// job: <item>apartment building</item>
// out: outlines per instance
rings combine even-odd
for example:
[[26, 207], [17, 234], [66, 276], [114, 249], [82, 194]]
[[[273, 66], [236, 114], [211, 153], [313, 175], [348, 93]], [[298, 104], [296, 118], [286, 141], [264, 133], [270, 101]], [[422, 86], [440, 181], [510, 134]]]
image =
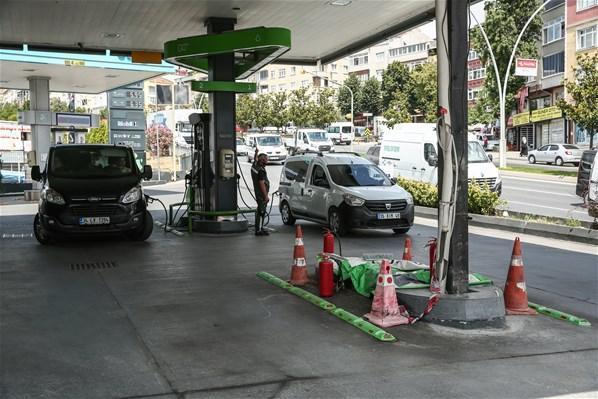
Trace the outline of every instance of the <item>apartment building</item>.
[[[566, 28], [565, 51], [566, 66], [565, 67], [565, 76], [567, 80], [572, 81], [576, 78], [574, 71], [577, 66], [577, 56], [584, 54], [596, 54], [598, 51], [598, 42], [597, 38], [598, 24], [598, 0], [566, 0]], [[578, 127], [573, 120], [568, 122], [568, 133], [570, 141], [582, 145], [589, 145], [589, 135], [585, 130]]]
[[475, 105], [477, 100], [480, 96], [481, 91], [483, 88], [486, 76], [486, 68], [481, 61], [478, 52], [472, 48], [468, 54], [468, 106], [471, 107]]

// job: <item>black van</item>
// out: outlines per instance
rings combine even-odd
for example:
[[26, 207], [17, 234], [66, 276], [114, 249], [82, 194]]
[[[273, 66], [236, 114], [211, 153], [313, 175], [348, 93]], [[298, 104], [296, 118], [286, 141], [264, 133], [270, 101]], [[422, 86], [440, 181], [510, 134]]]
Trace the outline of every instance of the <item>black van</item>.
[[587, 193], [590, 175], [592, 164], [596, 155], [597, 150], [585, 150], [582, 154], [578, 168], [576, 190], [576, 195], [585, 199]]
[[38, 211], [34, 220], [34, 235], [41, 244], [47, 244], [54, 238], [62, 236], [80, 236], [94, 234], [122, 233], [134, 240], [145, 240], [151, 235], [153, 228], [153, 218], [146, 208], [146, 200], [140, 183], [142, 179], [150, 180], [152, 173], [151, 166], [145, 166], [142, 173], [137, 166], [134, 154], [130, 147], [115, 145], [59, 145], [50, 147], [45, 170], [41, 172], [39, 166], [33, 166], [31, 172], [32, 179], [43, 183]]

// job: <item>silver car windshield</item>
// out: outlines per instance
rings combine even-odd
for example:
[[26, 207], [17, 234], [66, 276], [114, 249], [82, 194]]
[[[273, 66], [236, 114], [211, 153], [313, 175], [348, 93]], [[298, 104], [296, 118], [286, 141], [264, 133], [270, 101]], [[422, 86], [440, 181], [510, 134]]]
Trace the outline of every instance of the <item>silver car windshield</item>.
[[484, 163], [489, 162], [489, 160], [484, 149], [482, 147], [477, 141], [468, 141], [468, 163]]
[[280, 137], [276, 136], [268, 136], [264, 137], [257, 137], [258, 145], [263, 146], [278, 146], [282, 145]]
[[369, 164], [343, 164], [339, 165], [328, 165], [328, 170], [333, 181], [337, 185], [346, 187], [367, 186], [391, 186], [392, 184], [390, 180], [377, 166]]

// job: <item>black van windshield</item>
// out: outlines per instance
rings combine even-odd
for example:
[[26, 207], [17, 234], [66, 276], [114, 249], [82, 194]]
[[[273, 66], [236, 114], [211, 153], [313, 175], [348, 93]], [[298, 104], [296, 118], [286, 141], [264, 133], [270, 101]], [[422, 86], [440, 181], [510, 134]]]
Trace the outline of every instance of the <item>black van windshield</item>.
[[132, 175], [136, 167], [131, 158], [130, 154], [125, 148], [111, 147], [74, 147], [66, 147], [59, 147], [55, 149], [49, 163], [49, 167], [50, 175], [63, 178], [89, 178], [122, 177]]

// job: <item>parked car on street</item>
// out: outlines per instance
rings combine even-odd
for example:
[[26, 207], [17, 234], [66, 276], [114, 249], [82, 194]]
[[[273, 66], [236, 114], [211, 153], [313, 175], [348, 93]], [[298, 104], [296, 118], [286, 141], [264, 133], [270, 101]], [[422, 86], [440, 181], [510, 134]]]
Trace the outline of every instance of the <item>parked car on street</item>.
[[558, 166], [561, 166], [565, 163], [571, 163], [578, 167], [581, 157], [583, 151], [576, 146], [569, 144], [562, 144], [550, 143], [528, 153], [528, 160], [530, 164], [534, 164], [537, 162], [544, 162], [551, 165], [553, 163]]
[[373, 163], [377, 165], [379, 164], [379, 158], [381, 146], [380, 144], [376, 144], [368, 149], [366, 156], [367, 159]]
[[146, 199], [141, 186], [141, 179], [149, 180], [152, 176], [151, 166], [146, 165], [141, 173], [136, 164], [133, 151], [130, 147], [117, 145], [58, 145], [50, 147], [45, 168], [42, 173], [39, 166], [33, 166], [31, 172], [32, 179], [41, 182], [43, 186], [38, 211], [34, 219], [34, 235], [41, 244], [48, 244], [52, 239], [64, 236], [80, 236], [96, 234], [124, 234], [134, 240], [145, 240], [151, 235], [153, 228], [152, 214], [147, 211]]
[[288, 157], [281, 173], [279, 191], [281, 195], [280, 208], [283, 224], [293, 225], [297, 219], [304, 219], [328, 225], [337, 235], [344, 235], [352, 228], [368, 228], [391, 229], [398, 234], [406, 233], [413, 224], [414, 216], [413, 197], [406, 191], [400, 187], [379, 168], [371, 162], [351, 153], [341, 153], [319, 154], [311, 153]]
[[576, 193], [577, 196], [584, 198], [584, 203], [587, 199], [588, 189], [589, 180], [592, 166], [597, 150], [585, 150], [582, 154], [579, 165], [577, 174]]
[[243, 140], [242, 138], [236, 138], [236, 152], [237, 156], [247, 156], [249, 151], [247, 146]]

